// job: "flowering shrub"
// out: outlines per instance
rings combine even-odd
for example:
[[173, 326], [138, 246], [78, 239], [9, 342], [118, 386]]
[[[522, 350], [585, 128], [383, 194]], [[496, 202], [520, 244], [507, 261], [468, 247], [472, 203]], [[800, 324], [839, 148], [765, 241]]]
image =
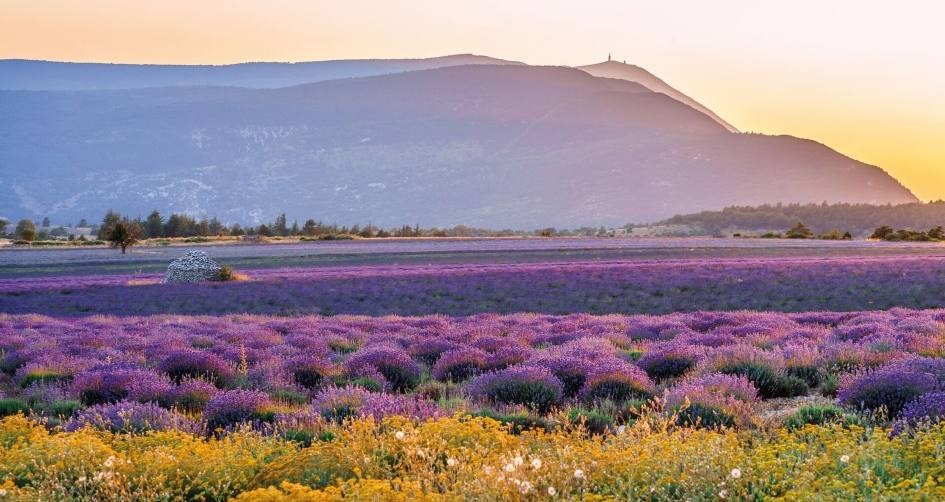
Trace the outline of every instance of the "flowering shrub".
[[152, 397], [150, 390], [155, 388], [162, 389], [168, 388], [164, 378], [148, 370], [125, 365], [105, 365], [88, 369], [77, 374], [69, 390], [87, 406], [117, 402], [129, 397], [137, 389], [141, 389], [140, 396]]
[[650, 346], [635, 364], [641, 368], [653, 379], [657, 381], [673, 378], [681, 377], [696, 367], [699, 362], [705, 358], [705, 351], [702, 347], [679, 341], [671, 341]]
[[200, 379], [194, 379], [186, 378], [167, 395], [164, 399], [159, 402], [167, 408], [173, 407], [184, 412], [193, 413], [197, 413], [202, 412], [210, 400], [223, 392], [210, 382]]
[[562, 397], [563, 391], [563, 385], [546, 367], [536, 366], [520, 365], [482, 375], [473, 380], [469, 386], [469, 392], [472, 397], [502, 404], [514, 404], [523, 405], [542, 413], [548, 412], [553, 407], [558, 405]]
[[838, 397], [841, 403], [862, 410], [874, 411], [884, 408], [891, 419], [898, 416], [906, 404], [926, 393], [941, 389], [945, 373], [945, 360], [937, 360], [926, 358], [911, 358], [892, 363], [878, 368], [845, 375], [840, 379]]
[[287, 361], [285, 365], [286, 369], [292, 376], [294, 382], [303, 388], [311, 390], [318, 388], [338, 373], [335, 367], [330, 360], [324, 358], [308, 356], [298, 356]]
[[806, 384], [797, 377], [783, 375], [784, 363], [777, 353], [764, 350], [754, 346], [739, 344], [717, 348], [710, 352], [702, 368], [703, 374], [716, 373], [743, 376], [753, 383], [760, 396], [764, 398], [793, 397], [807, 392]]
[[904, 406], [900, 415], [900, 419], [896, 426], [897, 431], [921, 425], [937, 424], [945, 419], [945, 392], [939, 391], [924, 394]]
[[271, 413], [271, 403], [268, 395], [259, 391], [236, 390], [225, 392], [210, 399], [204, 411], [203, 417], [207, 423], [207, 429], [212, 432], [218, 429], [223, 429], [238, 424], [251, 422], [257, 420], [272, 421], [267, 415]]
[[383, 375], [391, 389], [396, 392], [403, 392], [414, 388], [419, 382], [421, 371], [420, 367], [409, 356], [403, 349], [387, 345], [368, 347], [353, 354], [346, 364], [347, 371], [357, 371], [366, 367], [373, 368]]
[[219, 356], [211, 352], [192, 350], [178, 350], [165, 357], [158, 367], [160, 371], [166, 373], [174, 382], [179, 383], [186, 377], [207, 379], [220, 388], [226, 387], [233, 379], [234, 373], [231, 367]]
[[105, 404], [93, 406], [82, 410], [65, 425], [64, 430], [72, 432], [87, 426], [100, 430], [119, 433], [140, 433], [150, 431], [168, 431], [175, 430], [195, 434], [202, 432], [203, 427], [179, 413], [163, 408], [156, 404], [150, 403], [145, 404], [125, 401], [112, 404]]
[[709, 428], [740, 426], [749, 426], [755, 414], [755, 403], [758, 397], [756, 388], [746, 377], [723, 374], [712, 374], [681, 383], [669, 389], [666, 399], [666, 406], [677, 413], [678, 422], [683, 425], [698, 426]]
[[595, 362], [590, 371], [584, 386], [579, 394], [580, 398], [585, 401], [591, 402], [608, 399], [619, 403], [631, 399], [648, 399], [654, 396], [656, 392], [656, 387], [644, 371], [637, 367], [619, 359], [603, 359]]
[[489, 354], [481, 349], [469, 347], [464, 347], [451, 350], [443, 353], [434, 366], [432, 372], [433, 378], [439, 381], [444, 381], [461, 382], [481, 372], [488, 366]]
[[314, 412], [326, 419], [340, 422], [350, 417], [355, 416], [363, 405], [366, 399], [371, 393], [367, 390], [361, 387], [355, 386], [348, 386], [343, 388], [333, 387], [328, 387], [323, 389], [317, 393], [313, 401], [313, 406]]

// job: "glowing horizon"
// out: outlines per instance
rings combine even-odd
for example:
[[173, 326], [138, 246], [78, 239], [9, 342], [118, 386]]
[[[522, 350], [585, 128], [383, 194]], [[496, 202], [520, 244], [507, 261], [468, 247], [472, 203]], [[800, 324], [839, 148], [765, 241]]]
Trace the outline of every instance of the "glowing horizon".
[[440, 2], [429, 0], [405, 0], [392, 4], [360, 0], [345, 2], [273, 0], [265, 6], [246, 0], [127, 2], [116, 0], [38, 0], [31, 2], [0, 2], [0, 59], [34, 59], [81, 62], [151, 64], [227, 64], [256, 61], [300, 62], [321, 60], [418, 58], [470, 53], [540, 65], [578, 66], [600, 62], [611, 52], [614, 59], [641, 66], [710, 109], [743, 132], [792, 135], [821, 142], [855, 159], [884, 168], [923, 201], [945, 199], [945, 62], [945, 31], [938, 28], [939, 10], [935, 4], [916, 2], [877, 6], [843, 0], [824, 4], [809, 0], [778, 6], [744, 0], [713, 2], [681, 0], [652, 4], [602, 1], [583, 2], [580, 8], [565, 2], [518, 1]]

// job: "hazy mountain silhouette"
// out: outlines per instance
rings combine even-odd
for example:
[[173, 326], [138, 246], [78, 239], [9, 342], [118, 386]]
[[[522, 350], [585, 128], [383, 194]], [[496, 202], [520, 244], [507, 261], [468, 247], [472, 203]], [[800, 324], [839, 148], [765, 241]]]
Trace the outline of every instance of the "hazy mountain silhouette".
[[341, 60], [294, 63], [247, 63], [228, 65], [151, 65], [53, 62], [29, 60], [0, 60], [0, 90], [109, 90], [177, 86], [231, 86], [253, 88], [277, 88], [335, 79], [363, 77], [468, 64], [523, 64], [484, 56], [464, 54], [422, 59], [372, 60]]
[[57, 222], [99, 217], [109, 208], [144, 216], [154, 208], [250, 223], [270, 220], [284, 210], [292, 218], [388, 226], [418, 223], [424, 226], [463, 224], [496, 228], [569, 227], [651, 221], [682, 213], [769, 202], [915, 202], [915, 197], [881, 169], [855, 161], [815, 142], [793, 138], [731, 133], [715, 119], [667, 95], [623, 79], [599, 78], [573, 68], [512, 65], [467, 65], [362, 78], [333, 80], [279, 89], [220, 87], [176, 87], [76, 92], [0, 91], [0, 215], [16, 218], [49, 216]]
[[731, 132], [738, 132], [737, 129], [719, 117], [709, 109], [669, 85], [646, 70], [637, 66], [615, 61], [609, 61], [596, 64], [576, 67], [594, 76], [625, 80], [638, 83], [653, 91], [665, 94], [711, 117]]

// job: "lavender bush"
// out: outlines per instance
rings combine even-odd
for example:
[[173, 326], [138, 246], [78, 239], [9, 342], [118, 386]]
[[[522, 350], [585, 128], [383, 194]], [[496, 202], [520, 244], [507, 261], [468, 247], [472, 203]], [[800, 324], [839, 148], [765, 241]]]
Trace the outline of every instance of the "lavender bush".
[[64, 431], [73, 432], [84, 427], [90, 427], [101, 430], [117, 433], [141, 433], [151, 431], [180, 431], [195, 434], [203, 432], [203, 426], [181, 414], [164, 408], [154, 403], [142, 403], [123, 401], [118, 403], [97, 405], [82, 410], [64, 426]]
[[523, 405], [540, 413], [546, 413], [559, 404], [563, 393], [563, 385], [552, 373], [548, 368], [540, 366], [520, 365], [482, 375], [473, 380], [469, 386], [469, 392], [472, 397], [500, 404], [512, 404]]

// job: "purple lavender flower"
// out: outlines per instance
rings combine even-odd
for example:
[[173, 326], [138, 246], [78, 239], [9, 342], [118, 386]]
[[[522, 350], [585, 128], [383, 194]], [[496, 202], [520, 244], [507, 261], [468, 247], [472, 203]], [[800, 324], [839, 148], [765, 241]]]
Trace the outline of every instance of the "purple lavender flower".
[[746, 426], [750, 424], [755, 414], [755, 405], [758, 395], [754, 386], [746, 377], [720, 374], [711, 374], [680, 383], [669, 390], [666, 400], [666, 406], [677, 413], [677, 420], [682, 425], [712, 428], [721, 427]]
[[403, 349], [389, 345], [380, 345], [365, 348], [352, 355], [346, 364], [346, 368], [350, 373], [366, 367], [374, 368], [383, 375], [393, 391], [401, 392], [413, 389], [419, 381], [421, 374], [421, 368], [409, 356]]
[[894, 418], [902, 411], [906, 404], [927, 393], [940, 390], [945, 379], [945, 360], [935, 360], [928, 358], [911, 358], [872, 369], [842, 376], [839, 383], [838, 397], [841, 403], [863, 410], [874, 411], [884, 407], [890, 418]]
[[563, 386], [547, 367], [528, 365], [520, 365], [482, 375], [472, 381], [469, 386], [469, 392], [472, 397], [500, 404], [514, 404], [523, 405], [533, 409], [540, 413], [545, 413], [559, 404], [562, 396]]
[[158, 367], [159, 370], [165, 373], [174, 381], [178, 383], [185, 377], [196, 378], [204, 378], [212, 382], [220, 388], [226, 387], [232, 380], [234, 376], [234, 371], [221, 357], [210, 352], [184, 349], [173, 352], [164, 358]]
[[196, 422], [179, 413], [163, 408], [156, 404], [122, 401], [117, 403], [96, 405], [82, 410], [65, 425], [64, 429], [68, 432], [73, 432], [88, 426], [97, 429], [117, 433], [140, 433], [150, 431], [180, 431], [199, 435], [203, 428]]
[[234, 390], [222, 393], [210, 399], [204, 411], [204, 418], [207, 424], [207, 428], [210, 432], [220, 429], [224, 429], [238, 424], [247, 423], [258, 420], [263, 421], [271, 421], [271, 418], [267, 416], [271, 411], [272, 404], [268, 395], [262, 392], [246, 390]]
[[582, 400], [590, 402], [606, 399], [619, 403], [631, 399], [649, 399], [655, 395], [656, 387], [644, 371], [638, 367], [619, 359], [614, 358], [595, 361], [589, 372], [584, 386], [579, 394]]
[[187, 412], [193, 413], [202, 412], [211, 399], [219, 395], [223, 392], [212, 383], [205, 380], [185, 378], [176, 388], [160, 402], [167, 407], [172, 407]]
[[433, 378], [439, 381], [461, 382], [469, 378], [478, 374], [487, 368], [490, 354], [482, 350], [471, 347], [465, 347], [444, 352], [433, 368], [432, 373]]
[[[87, 406], [117, 402], [127, 398], [138, 389], [164, 388], [165, 378], [148, 370], [125, 365], [106, 365], [87, 369], [77, 374], [70, 387], [71, 394], [75, 395]], [[146, 391], [141, 392], [146, 395]]]
[[681, 340], [674, 340], [652, 345], [640, 358], [636, 364], [648, 374], [653, 380], [661, 380], [680, 377], [692, 370], [705, 358], [705, 350], [700, 346], [692, 345]]
[[945, 419], [945, 392], [941, 391], [925, 393], [904, 406], [900, 415], [900, 419], [895, 425], [894, 429], [896, 433], [919, 426], [937, 424]]
[[328, 359], [310, 356], [298, 356], [285, 362], [285, 367], [295, 383], [304, 388], [309, 390], [317, 388], [325, 383], [338, 373], [338, 369]]

